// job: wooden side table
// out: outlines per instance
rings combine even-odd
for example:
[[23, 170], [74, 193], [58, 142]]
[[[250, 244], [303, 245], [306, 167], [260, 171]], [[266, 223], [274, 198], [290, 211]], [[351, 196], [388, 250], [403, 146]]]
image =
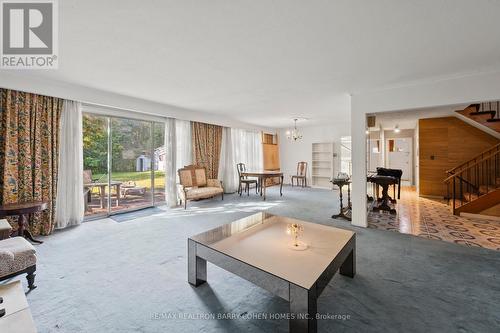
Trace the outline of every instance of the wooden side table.
[[26, 238], [33, 242], [38, 243], [44, 243], [41, 241], [34, 239], [29, 230], [25, 228], [26, 222], [27, 224], [29, 214], [42, 211], [48, 209], [48, 203], [43, 201], [33, 201], [35, 202], [18, 203], [6, 204], [0, 206], [0, 218], [8, 216], [18, 216], [18, 225], [17, 236], [21, 236]]
[[[340, 200], [340, 210], [339, 214], [335, 214], [331, 217], [335, 219], [338, 218], [343, 218], [349, 221], [351, 221], [351, 217], [349, 216], [351, 211], [350, 190], [350, 183], [351, 183], [350, 179], [342, 178], [337, 178], [330, 180], [333, 184], [338, 186], [340, 190], [339, 198]], [[343, 192], [342, 190], [343, 186], [347, 186], [348, 190], [348, 202], [347, 207], [343, 208]]]

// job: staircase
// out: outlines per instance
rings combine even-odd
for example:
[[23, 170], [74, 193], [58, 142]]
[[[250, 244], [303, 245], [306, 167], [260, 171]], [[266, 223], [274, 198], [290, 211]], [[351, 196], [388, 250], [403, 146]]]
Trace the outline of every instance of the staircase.
[[500, 101], [495, 101], [491, 102], [487, 102], [472, 104], [465, 108], [466, 109], [455, 111], [460, 115], [470, 119], [479, 124], [495, 132], [500, 133]]
[[[447, 171], [447, 177], [444, 181], [447, 185], [448, 196], [447, 197], [452, 207], [453, 214], [458, 215], [463, 212], [472, 213], [478, 213], [500, 203], [500, 143], [452, 169]], [[500, 124], [500, 122], [493, 121], [492, 123]]]

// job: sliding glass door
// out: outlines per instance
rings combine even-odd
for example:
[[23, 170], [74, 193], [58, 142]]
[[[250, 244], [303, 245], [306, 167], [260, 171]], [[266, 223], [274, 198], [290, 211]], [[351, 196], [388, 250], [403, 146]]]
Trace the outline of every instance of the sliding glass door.
[[164, 137], [165, 127], [163, 123], [116, 117], [103, 116], [84, 113], [83, 122], [84, 134], [84, 174], [91, 175], [84, 180], [84, 191], [87, 191], [86, 202], [87, 202], [85, 216], [95, 217], [144, 208], [165, 202], [165, 160]]
[[152, 123], [150, 122], [119, 118], [111, 118], [111, 140], [112, 144], [111, 169], [111, 211], [114, 212], [147, 207], [153, 205], [153, 175], [151, 171], [153, 166], [152, 155]]
[[165, 187], [165, 183], [166, 175], [165, 177], [166, 163], [165, 136], [165, 124], [156, 122], [153, 125], [153, 155], [154, 183], [154, 204], [157, 205], [166, 203]]
[[106, 216], [108, 213], [108, 177], [109, 127], [108, 118], [99, 115], [85, 114], [83, 118], [83, 173], [85, 208], [85, 215], [100, 216]]

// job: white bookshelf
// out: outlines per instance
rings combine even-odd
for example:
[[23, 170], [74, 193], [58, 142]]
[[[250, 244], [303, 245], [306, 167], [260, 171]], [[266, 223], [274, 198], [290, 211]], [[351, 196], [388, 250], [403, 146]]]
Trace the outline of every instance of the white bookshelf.
[[333, 162], [334, 146], [333, 142], [325, 142], [321, 143], [312, 143], [312, 168], [311, 166], [312, 187], [329, 188], [333, 187], [330, 181], [333, 177]]

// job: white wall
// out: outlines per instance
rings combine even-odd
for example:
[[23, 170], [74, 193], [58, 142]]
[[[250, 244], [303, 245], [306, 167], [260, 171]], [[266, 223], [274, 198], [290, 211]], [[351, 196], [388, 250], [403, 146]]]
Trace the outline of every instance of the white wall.
[[287, 139], [285, 134], [287, 129], [279, 129], [280, 165], [281, 169], [284, 173], [285, 178], [285, 183], [290, 183], [290, 176], [296, 174], [297, 162], [304, 161], [308, 162], [308, 185], [312, 185], [311, 175], [312, 163], [312, 143], [330, 142], [334, 142], [334, 152], [338, 154], [334, 159], [334, 175], [340, 171], [340, 141], [341, 137], [350, 135], [350, 123], [338, 123], [328, 125], [305, 127], [298, 127], [303, 136], [303, 138], [294, 142]]
[[454, 78], [446, 80], [438, 80], [424, 84], [414, 85], [376, 91], [362, 94], [358, 94], [351, 97], [351, 132], [353, 148], [353, 182], [352, 203], [353, 207], [352, 224], [367, 227], [366, 190], [366, 137], [365, 133], [366, 121], [366, 115], [371, 113], [432, 107], [470, 103], [500, 99], [500, 72], [494, 72]]
[[[375, 171], [377, 167], [384, 166], [386, 165], [384, 163], [385, 145], [383, 145], [384, 140], [383, 136], [385, 131], [381, 130], [379, 131], [370, 131], [367, 139], [369, 140], [368, 145], [369, 150], [367, 154], [367, 166], [369, 171]], [[375, 148], [377, 140], [379, 143], [379, 153], [374, 153], [372, 148]]]

